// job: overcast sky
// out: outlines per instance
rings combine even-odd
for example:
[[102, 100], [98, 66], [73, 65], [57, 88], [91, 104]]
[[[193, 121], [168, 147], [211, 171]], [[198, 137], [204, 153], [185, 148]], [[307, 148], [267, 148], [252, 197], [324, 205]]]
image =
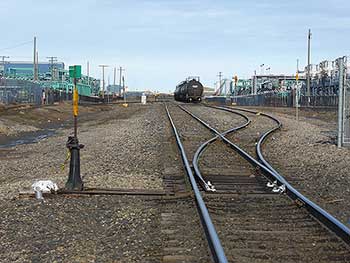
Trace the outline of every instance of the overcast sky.
[[82, 64], [86, 73], [86, 62], [90, 61], [92, 75], [101, 79], [100, 63], [112, 66], [106, 72], [106, 81], [113, 82], [113, 67], [121, 65], [126, 68], [126, 81], [131, 89], [148, 89], [166, 91], [173, 90], [176, 84], [190, 75], [199, 75], [205, 85], [212, 86], [217, 77], [218, 72], [222, 71], [225, 77], [231, 77], [236, 74], [241, 78], [248, 77], [263, 63], [271, 68], [271, 73], [296, 73], [296, 59], [300, 58], [300, 65], [305, 67], [307, 51], [307, 32], [310, 27], [312, 31], [312, 64], [328, 59], [350, 54], [350, 0], [323, 1], [276, 0], [267, 2], [259, 0], [225, 1], [194, 0], [190, 1], [176, 0], [125, 1], [111, 0], [49, 0], [37, 0], [33, 1], [19, 0], [0, 0], [1, 13], [0, 22], [2, 33], [0, 39], [0, 55], [9, 55], [11, 60], [32, 60], [32, 37], [37, 36], [39, 56], [40, 60], [45, 61], [47, 56], [56, 56], [67, 65]]

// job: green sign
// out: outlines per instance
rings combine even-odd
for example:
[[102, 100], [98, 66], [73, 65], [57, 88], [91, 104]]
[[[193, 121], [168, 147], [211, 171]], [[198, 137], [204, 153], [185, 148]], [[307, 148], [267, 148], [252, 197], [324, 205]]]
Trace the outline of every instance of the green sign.
[[81, 78], [81, 65], [75, 65], [73, 66], [69, 66], [69, 77], [72, 78]]

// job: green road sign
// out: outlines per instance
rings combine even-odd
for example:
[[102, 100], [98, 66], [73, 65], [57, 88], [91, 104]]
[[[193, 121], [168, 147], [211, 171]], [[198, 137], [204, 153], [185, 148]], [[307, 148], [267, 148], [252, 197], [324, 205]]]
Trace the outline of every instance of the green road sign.
[[73, 66], [69, 66], [69, 77], [72, 78], [81, 78], [81, 65], [75, 65]]

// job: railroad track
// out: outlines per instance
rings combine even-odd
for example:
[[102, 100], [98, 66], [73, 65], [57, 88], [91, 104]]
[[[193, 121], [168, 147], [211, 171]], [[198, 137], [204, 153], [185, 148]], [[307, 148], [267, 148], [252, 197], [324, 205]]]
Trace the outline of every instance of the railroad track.
[[[249, 118], [244, 113], [221, 107], [214, 109], [196, 105], [180, 106], [183, 112], [194, 118], [202, 127], [193, 125], [195, 143], [185, 137], [181, 139], [181, 131], [177, 134], [178, 142], [189, 178], [195, 177], [196, 183], [192, 183], [192, 187], [195, 193], [197, 205], [208, 240], [214, 262], [345, 262], [350, 261], [349, 243], [349, 230], [337, 220], [301, 195], [279, 174], [265, 161], [261, 152], [261, 145], [267, 136], [280, 127], [280, 123], [269, 116], [251, 111]], [[233, 128], [225, 127], [224, 131], [219, 130], [204, 121], [199, 117], [208, 117], [208, 111], [221, 111], [226, 114], [231, 114], [233, 120], [238, 118], [241, 122]], [[179, 123], [173, 121], [168, 110], [168, 112], [174, 131]], [[208, 227], [213, 231], [217, 239], [214, 244]], [[179, 115], [178, 111], [172, 106], [172, 115]], [[199, 139], [198, 132], [202, 132], [202, 140]], [[186, 155], [191, 158], [192, 164], [186, 159]], [[205, 192], [197, 191], [199, 185]], [[208, 130], [215, 136], [208, 136]], [[182, 117], [176, 116], [177, 121]]]

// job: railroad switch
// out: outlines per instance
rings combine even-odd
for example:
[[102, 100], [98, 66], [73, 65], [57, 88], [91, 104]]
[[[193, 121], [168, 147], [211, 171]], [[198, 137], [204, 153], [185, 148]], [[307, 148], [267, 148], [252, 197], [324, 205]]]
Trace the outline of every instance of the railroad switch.
[[85, 146], [79, 143], [77, 135], [77, 130], [78, 108], [79, 96], [77, 86], [77, 79], [81, 78], [81, 66], [79, 65], [69, 66], [69, 76], [74, 79], [73, 102], [73, 109], [74, 131], [74, 136], [69, 136], [66, 145], [70, 152], [70, 164], [68, 181], [66, 183], [65, 188], [68, 190], [74, 190], [83, 191], [83, 183], [80, 174], [80, 150]]
[[70, 152], [70, 164], [68, 181], [66, 183], [65, 188], [68, 190], [76, 190], [80, 191], [83, 190], [83, 184], [80, 173], [80, 149], [84, 148], [84, 145], [80, 144], [79, 143], [78, 138], [74, 136], [69, 136], [66, 145]]

